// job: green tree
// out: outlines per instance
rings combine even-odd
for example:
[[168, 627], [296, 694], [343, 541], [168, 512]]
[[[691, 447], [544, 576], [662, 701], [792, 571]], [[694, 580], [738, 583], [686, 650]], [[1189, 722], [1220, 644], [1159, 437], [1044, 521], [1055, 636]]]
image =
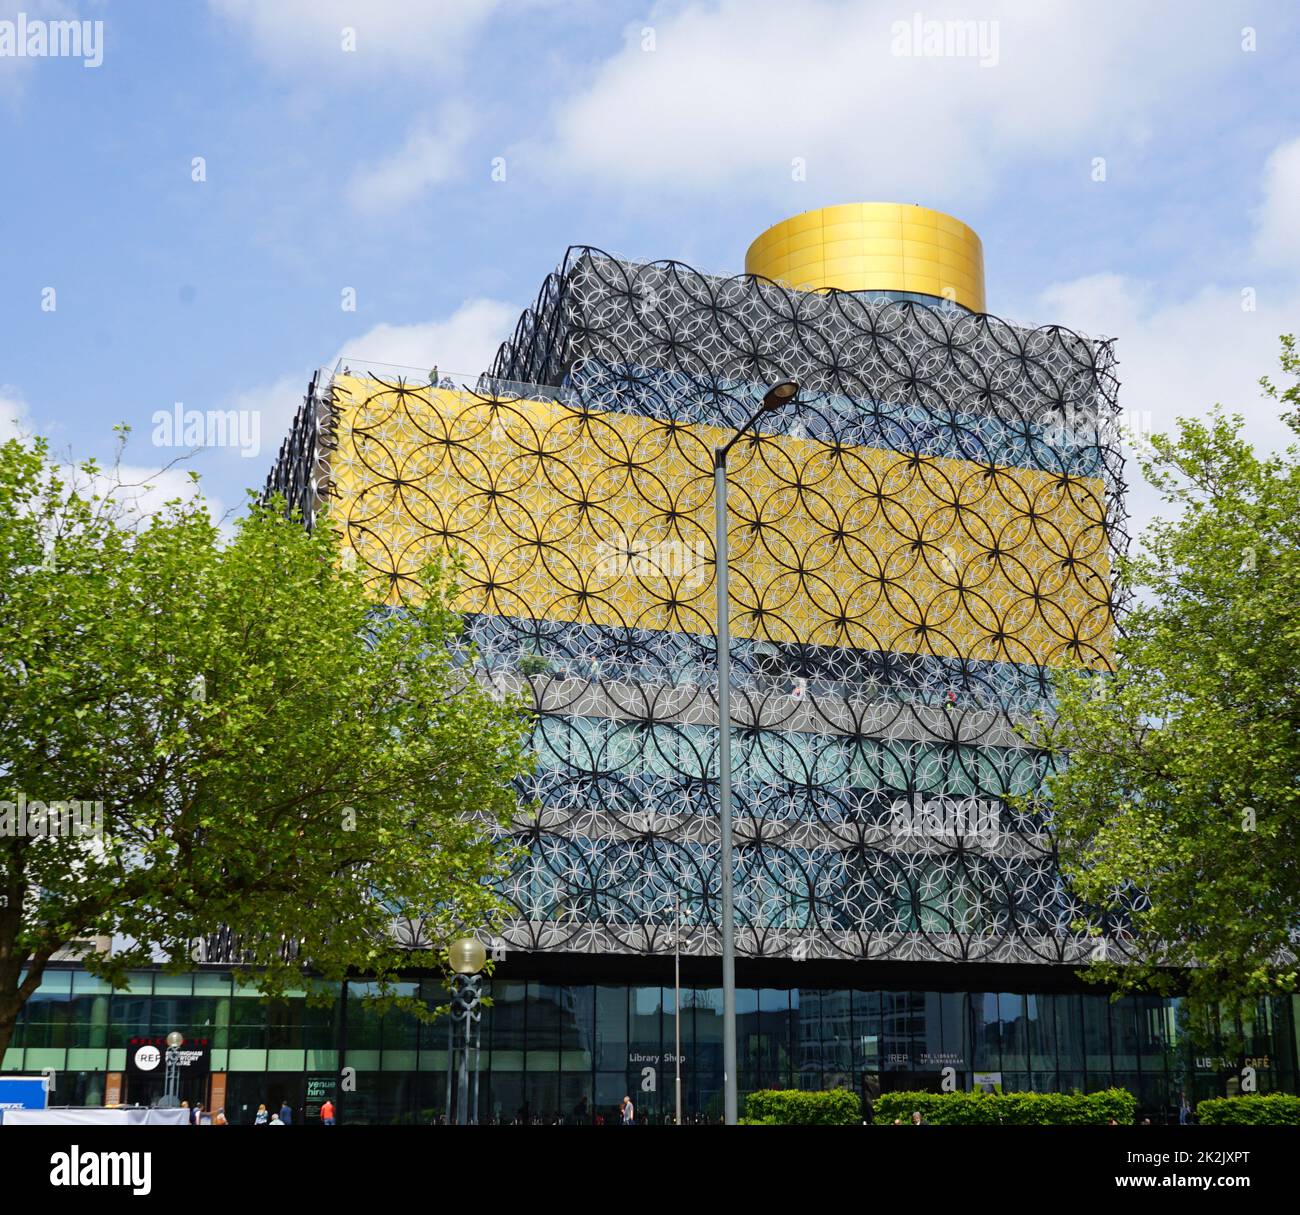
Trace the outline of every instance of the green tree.
[[[1050, 810], [1067, 878], [1101, 919], [1115, 915], [1127, 919], [1135, 961], [1098, 961], [1092, 973], [1121, 989], [1184, 990], [1200, 1014], [1219, 1002], [1235, 1003], [1297, 990], [1296, 946], [1300, 919], [1300, 447], [1262, 458], [1244, 437], [1242, 418], [1217, 409], [1207, 421], [1180, 419], [1176, 436], [1156, 436], [1140, 466], [1174, 512], [1153, 522], [1137, 555], [1120, 563], [1119, 576], [1135, 591], [1135, 606], [1124, 616], [1113, 675], [1064, 674], [1058, 682], [1059, 716], [1038, 737], [1069, 762], [1049, 783]], [[1262, 385], [1290, 427], [1300, 433], [1300, 382], [1281, 389], [1265, 378]], [[1285, 337], [1280, 361], [1287, 377], [1300, 373], [1294, 339]]]
[[[0, 446], [0, 960], [0, 1058], [20, 1012], [52, 957], [80, 942], [88, 969], [121, 984], [128, 969], [160, 956], [179, 969], [190, 966], [195, 941], [223, 927], [237, 940], [247, 971], [269, 996], [300, 980], [303, 966], [331, 981], [354, 969], [376, 978], [381, 994], [409, 955], [393, 925], [418, 916], [420, 938], [436, 952], [462, 931], [488, 926], [501, 908], [490, 882], [510, 861], [500, 842], [517, 803], [511, 781], [525, 770], [526, 713], [472, 675], [472, 657], [448, 603], [455, 588], [440, 566], [429, 571], [422, 603], [400, 613], [378, 614], [328, 525], [308, 530], [274, 504], [253, 507], [226, 543], [201, 503], [175, 501], [145, 520], [126, 512], [108, 474], [91, 463], [72, 473], [52, 462], [44, 442]], [[32, 827], [31, 802], [103, 803], [103, 833], [68, 837]]]

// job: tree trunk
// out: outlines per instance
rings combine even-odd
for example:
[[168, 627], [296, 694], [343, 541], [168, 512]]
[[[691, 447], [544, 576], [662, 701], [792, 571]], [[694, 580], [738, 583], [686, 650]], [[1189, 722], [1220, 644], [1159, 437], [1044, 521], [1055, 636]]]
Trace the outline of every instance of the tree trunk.
[[22, 1005], [15, 999], [11, 999], [6, 996], [0, 996], [0, 1063], [2, 1063], [15, 1029], [17, 1017]]
[[43, 948], [35, 954], [29, 954], [18, 946], [17, 940], [21, 924], [21, 897], [15, 898], [11, 895], [7, 905], [0, 903], [0, 1064], [12, 1039], [18, 1017], [27, 1001], [39, 985], [53, 950]]

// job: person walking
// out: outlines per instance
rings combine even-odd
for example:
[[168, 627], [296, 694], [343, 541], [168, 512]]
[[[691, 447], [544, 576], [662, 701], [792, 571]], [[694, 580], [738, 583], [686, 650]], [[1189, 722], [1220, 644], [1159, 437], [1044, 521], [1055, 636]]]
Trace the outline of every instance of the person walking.
[[911, 1115], [911, 1125], [925, 1125], [924, 1120], [920, 1110], [914, 1110]]
[[336, 1124], [335, 1113], [335, 1108], [331, 1100], [327, 1097], [320, 1110], [320, 1114], [322, 1125], [327, 1126], [333, 1126]]
[[268, 1125], [270, 1116], [267, 1107], [264, 1103], [260, 1103], [256, 1112], [254, 1126], [261, 1126]]
[[282, 1104], [279, 1113], [279, 1117], [282, 1124], [287, 1125], [292, 1125], [292, 1110], [286, 1098]]
[[635, 1125], [635, 1111], [633, 1103], [629, 1095], [625, 1095], [620, 1109], [621, 1119], [621, 1124], [625, 1126], [630, 1126]]
[[224, 1108], [218, 1108], [213, 1118], [213, 1125], [223, 1126], [228, 1125], [228, 1120], [225, 1113]]
[[1190, 1125], [1192, 1112], [1191, 1106], [1185, 1091], [1181, 1091], [1179, 1096], [1178, 1125]]

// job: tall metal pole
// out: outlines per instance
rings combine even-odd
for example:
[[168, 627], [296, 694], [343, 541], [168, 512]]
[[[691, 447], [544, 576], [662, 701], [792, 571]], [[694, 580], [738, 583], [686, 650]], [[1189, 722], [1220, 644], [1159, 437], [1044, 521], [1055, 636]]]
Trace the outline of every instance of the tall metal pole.
[[676, 1125], [682, 1126], [682, 1094], [680, 1013], [681, 1009], [680, 994], [680, 894], [678, 891], [674, 901], [675, 912], [674, 929], [675, 977], [674, 981], [675, 1011], [674, 1021], [675, 1031], [675, 1095]]
[[179, 1105], [179, 1072], [178, 1049], [168, 1044], [165, 1055], [165, 1071], [164, 1100], [163, 1105], [169, 1108], [174, 1108]]
[[462, 1126], [469, 1125], [468, 1100], [469, 1096], [468, 1069], [470, 1046], [470, 1035], [472, 1008], [470, 996], [476, 976], [456, 975], [457, 993], [455, 1003], [459, 1005], [459, 1015], [462, 1039], [458, 1062], [457, 1107], [457, 1124]]
[[446, 1095], [446, 1118], [449, 1125], [454, 1122], [453, 1088], [453, 1069], [455, 1053], [455, 1034], [456, 1012], [454, 1002], [448, 1010], [448, 1039], [447, 1062]]
[[473, 1079], [473, 1095], [471, 1107], [471, 1124], [478, 1125], [478, 1118], [480, 1086], [481, 1054], [481, 1012], [475, 1015], [475, 1057]]
[[727, 1126], [738, 1124], [737, 1069], [737, 1031], [736, 1026], [731, 759], [730, 652], [729, 610], [726, 451], [719, 447], [715, 452], [714, 471], [716, 580], [719, 738], [718, 809], [720, 824], [721, 914], [723, 997], [724, 1121]]

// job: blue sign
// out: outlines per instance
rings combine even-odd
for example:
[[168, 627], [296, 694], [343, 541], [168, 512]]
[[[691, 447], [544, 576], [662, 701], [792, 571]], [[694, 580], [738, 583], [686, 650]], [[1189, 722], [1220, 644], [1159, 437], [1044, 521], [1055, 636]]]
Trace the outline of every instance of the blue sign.
[[4, 1111], [8, 1109], [43, 1109], [47, 1108], [48, 1090], [48, 1078], [44, 1076], [8, 1076], [0, 1075], [0, 1121], [3, 1121]]

